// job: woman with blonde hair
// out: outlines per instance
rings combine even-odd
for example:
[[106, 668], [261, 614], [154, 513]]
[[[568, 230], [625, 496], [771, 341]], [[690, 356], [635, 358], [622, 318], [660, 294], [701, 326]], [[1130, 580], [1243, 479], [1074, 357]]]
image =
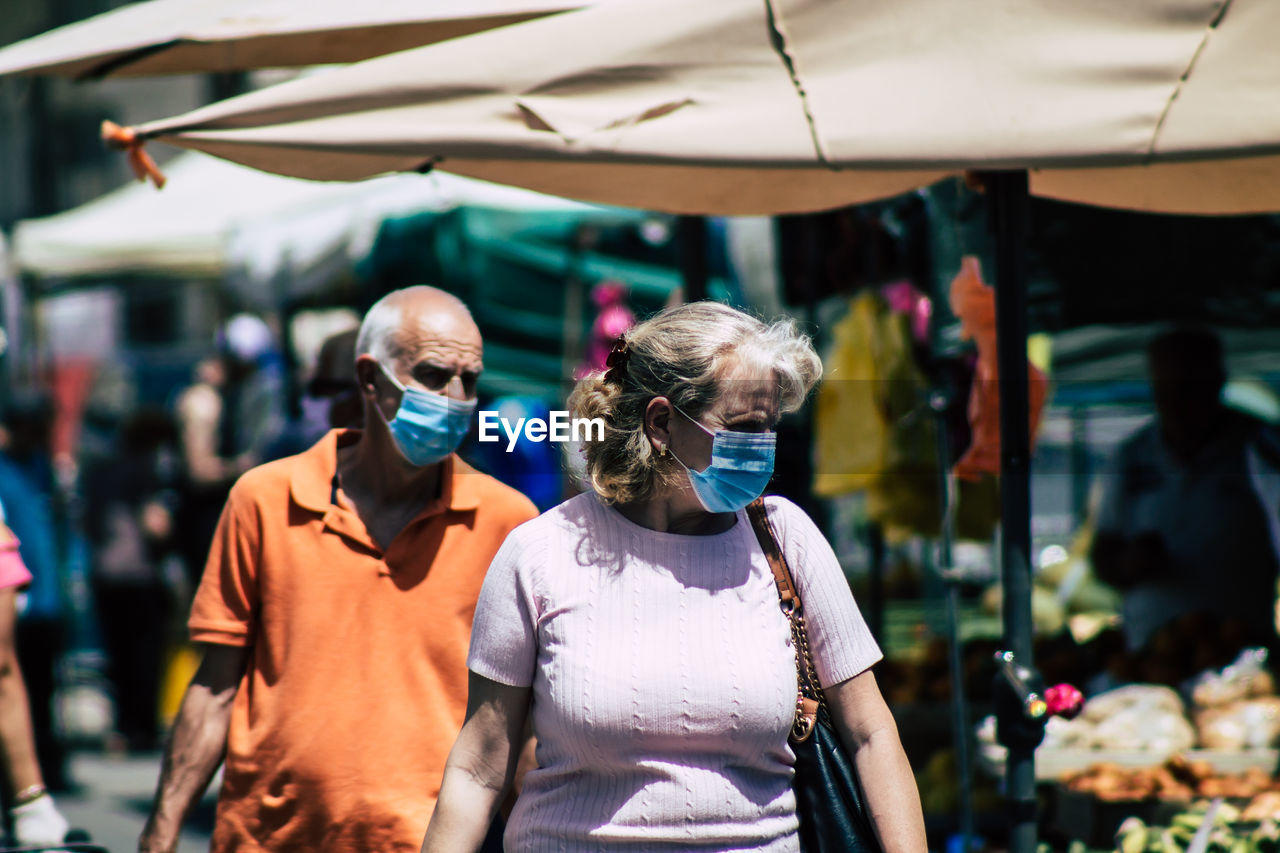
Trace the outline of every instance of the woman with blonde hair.
[[[629, 331], [611, 353], [609, 370], [580, 380], [570, 400], [574, 417], [604, 419], [604, 437], [585, 446], [592, 489], [512, 531], [490, 568], [476, 610], [469, 660], [470, 692], [466, 722], [450, 756], [424, 852], [476, 851], [511, 779], [528, 717], [537, 741], [537, 767], [528, 772], [505, 832], [505, 850], [516, 851], [800, 850], [789, 733], [797, 711], [797, 655], [770, 568], [744, 509], [763, 492], [773, 470], [776, 423], [781, 415], [798, 409], [820, 376], [821, 362], [790, 321], [767, 324], [725, 305], [703, 301], [667, 310]], [[880, 656], [830, 547], [802, 510], [784, 499], [771, 498], [764, 504], [805, 606], [809, 646], [835, 727], [861, 778], [876, 834], [886, 853], [926, 850], [919, 798], [892, 718], [869, 669]]]

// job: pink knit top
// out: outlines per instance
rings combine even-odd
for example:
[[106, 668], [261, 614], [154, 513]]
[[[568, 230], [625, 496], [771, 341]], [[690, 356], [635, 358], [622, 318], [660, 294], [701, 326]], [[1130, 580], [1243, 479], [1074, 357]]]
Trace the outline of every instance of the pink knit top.
[[[529, 773], [506, 830], [505, 849], [525, 853], [595, 851], [798, 851], [794, 795], [790, 787], [794, 756], [787, 742], [796, 696], [795, 655], [769, 568], [744, 511], [730, 530], [710, 537], [661, 533], [636, 525], [591, 494], [583, 494], [514, 529], [490, 566], [476, 609], [468, 666], [477, 674], [508, 685], [531, 686], [538, 768]], [[881, 657], [830, 547], [805, 513], [787, 500], [771, 498], [766, 503], [802, 596], [818, 675], [824, 686], [841, 682], [866, 670]]]

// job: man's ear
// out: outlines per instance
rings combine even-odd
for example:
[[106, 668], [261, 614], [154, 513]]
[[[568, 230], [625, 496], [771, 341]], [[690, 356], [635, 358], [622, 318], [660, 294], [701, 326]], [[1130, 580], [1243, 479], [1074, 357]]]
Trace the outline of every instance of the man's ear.
[[673, 415], [673, 408], [667, 398], [659, 396], [650, 400], [645, 410], [645, 432], [655, 452], [660, 453], [669, 448], [670, 442], [670, 422]]
[[371, 355], [362, 354], [355, 360], [355, 373], [358, 386], [362, 396], [377, 397], [377, 378], [381, 370], [376, 360]]

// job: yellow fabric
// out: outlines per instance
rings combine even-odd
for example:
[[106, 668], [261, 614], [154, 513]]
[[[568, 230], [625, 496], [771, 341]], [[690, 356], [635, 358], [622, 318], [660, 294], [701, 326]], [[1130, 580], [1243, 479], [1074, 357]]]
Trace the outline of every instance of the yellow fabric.
[[887, 438], [887, 431], [881, 398], [880, 381], [884, 376], [879, 345], [887, 309], [878, 297], [867, 292], [854, 298], [846, 315], [833, 329], [833, 345], [824, 368], [824, 378], [815, 400], [815, 494], [830, 497], [865, 489], [874, 483], [884, 470]]
[[816, 406], [815, 494], [833, 496], [865, 489], [868, 513], [893, 540], [913, 533], [936, 534], [939, 528], [939, 511], [936, 422], [927, 404], [930, 385], [914, 360], [908, 317], [891, 311], [880, 295], [866, 291], [853, 298], [849, 312], [838, 325]]
[[[942, 510], [939, 489], [937, 422], [927, 404], [930, 384], [914, 360], [908, 317], [893, 313], [878, 293], [866, 292], [852, 298], [847, 315], [833, 328], [833, 344], [824, 366], [824, 379], [815, 400], [815, 493], [826, 498], [865, 490], [869, 518], [881, 526], [890, 542], [914, 535], [938, 536]], [[995, 476], [959, 483], [956, 492], [955, 534], [962, 538], [989, 539], [999, 518], [999, 488]]]
[[176, 717], [186, 690], [199, 665], [200, 654], [193, 644], [183, 643], [172, 648], [168, 653], [163, 675], [160, 697], [159, 715], [166, 727], [172, 724]]

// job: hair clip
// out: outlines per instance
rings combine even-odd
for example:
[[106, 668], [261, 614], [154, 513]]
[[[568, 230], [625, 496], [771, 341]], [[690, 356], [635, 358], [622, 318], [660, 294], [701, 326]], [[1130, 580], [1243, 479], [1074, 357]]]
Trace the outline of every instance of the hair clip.
[[604, 381], [613, 383], [621, 387], [626, 373], [626, 367], [629, 356], [629, 350], [625, 338], [619, 337], [614, 343], [606, 359], [607, 370], [604, 377]]

